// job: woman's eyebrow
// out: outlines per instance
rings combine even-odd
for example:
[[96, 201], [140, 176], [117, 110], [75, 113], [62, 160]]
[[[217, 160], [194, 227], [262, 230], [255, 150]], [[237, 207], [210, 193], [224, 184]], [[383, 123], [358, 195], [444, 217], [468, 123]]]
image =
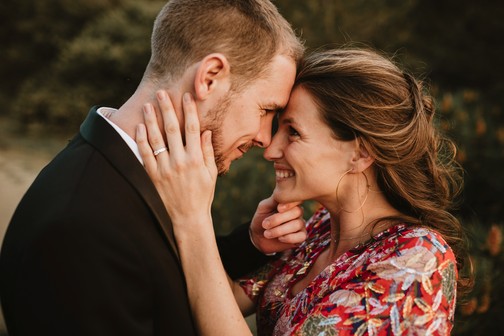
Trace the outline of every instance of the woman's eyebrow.
[[298, 125], [300, 125], [294, 120], [296, 119], [290, 118], [284, 118], [283, 120], [282, 118], [281, 124]]

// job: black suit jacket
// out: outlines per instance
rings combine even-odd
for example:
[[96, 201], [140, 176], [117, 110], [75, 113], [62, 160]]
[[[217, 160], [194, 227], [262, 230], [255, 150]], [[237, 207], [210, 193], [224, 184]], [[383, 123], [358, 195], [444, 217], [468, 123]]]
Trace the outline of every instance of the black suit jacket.
[[[195, 335], [195, 329], [191, 315], [182, 271], [169, 218], [157, 191], [140, 163], [115, 130], [93, 108], [82, 126], [79, 134], [40, 173], [18, 206], [5, 235], [0, 258], [0, 294], [9, 335]], [[230, 272], [236, 276], [259, 264], [264, 259], [247, 243], [246, 230], [241, 228], [233, 237], [219, 241], [223, 258], [231, 268]]]

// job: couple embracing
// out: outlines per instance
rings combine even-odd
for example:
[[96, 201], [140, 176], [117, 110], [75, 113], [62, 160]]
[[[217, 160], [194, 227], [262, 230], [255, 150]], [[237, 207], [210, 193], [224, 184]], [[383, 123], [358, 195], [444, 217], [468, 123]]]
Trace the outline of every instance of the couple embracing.
[[[136, 92], [118, 109], [106, 107], [93, 108], [75, 138], [43, 169], [18, 206], [6, 233], [0, 258], [0, 294], [9, 335], [244, 335], [251, 334], [242, 316], [256, 312], [259, 335], [358, 335], [449, 334], [453, 324], [457, 291], [464, 291], [464, 283], [457, 275], [465, 259], [464, 235], [459, 222], [450, 212], [460, 182], [451, 141], [440, 134], [434, 124], [434, 104], [420, 82], [380, 54], [370, 50], [346, 49], [320, 51], [307, 55], [288, 23], [268, 0], [172, 0], [165, 5], [154, 22], [151, 58]], [[264, 157], [275, 165], [276, 183], [272, 196], [260, 203], [252, 220], [225, 237], [215, 238], [210, 210], [217, 175], [223, 173], [253, 145], [265, 148]], [[304, 223], [300, 202], [310, 199], [319, 202], [322, 207]], [[278, 131], [271, 135], [273, 118], [278, 118]]]

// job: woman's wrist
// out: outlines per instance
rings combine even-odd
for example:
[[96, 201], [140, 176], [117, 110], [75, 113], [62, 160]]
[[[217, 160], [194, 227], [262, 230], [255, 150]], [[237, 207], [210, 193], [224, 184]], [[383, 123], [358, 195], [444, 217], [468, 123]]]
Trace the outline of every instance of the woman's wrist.
[[208, 240], [209, 238], [214, 236], [213, 222], [210, 214], [196, 214], [189, 216], [177, 216], [171, 218], [175, 236], [176, 236], [178, 243], [189, 242], [195, 243], [196, 241], [200, 243], [205, 240]]

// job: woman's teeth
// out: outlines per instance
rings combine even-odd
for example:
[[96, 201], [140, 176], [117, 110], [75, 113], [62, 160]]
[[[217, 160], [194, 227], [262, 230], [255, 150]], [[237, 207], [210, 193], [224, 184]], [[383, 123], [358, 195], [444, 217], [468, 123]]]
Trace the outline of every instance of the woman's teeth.
[[294, 172], [286, 170], [276, 170], [275, 173], [277, 178], [286, 178], [291, 177], [295, 175]]

